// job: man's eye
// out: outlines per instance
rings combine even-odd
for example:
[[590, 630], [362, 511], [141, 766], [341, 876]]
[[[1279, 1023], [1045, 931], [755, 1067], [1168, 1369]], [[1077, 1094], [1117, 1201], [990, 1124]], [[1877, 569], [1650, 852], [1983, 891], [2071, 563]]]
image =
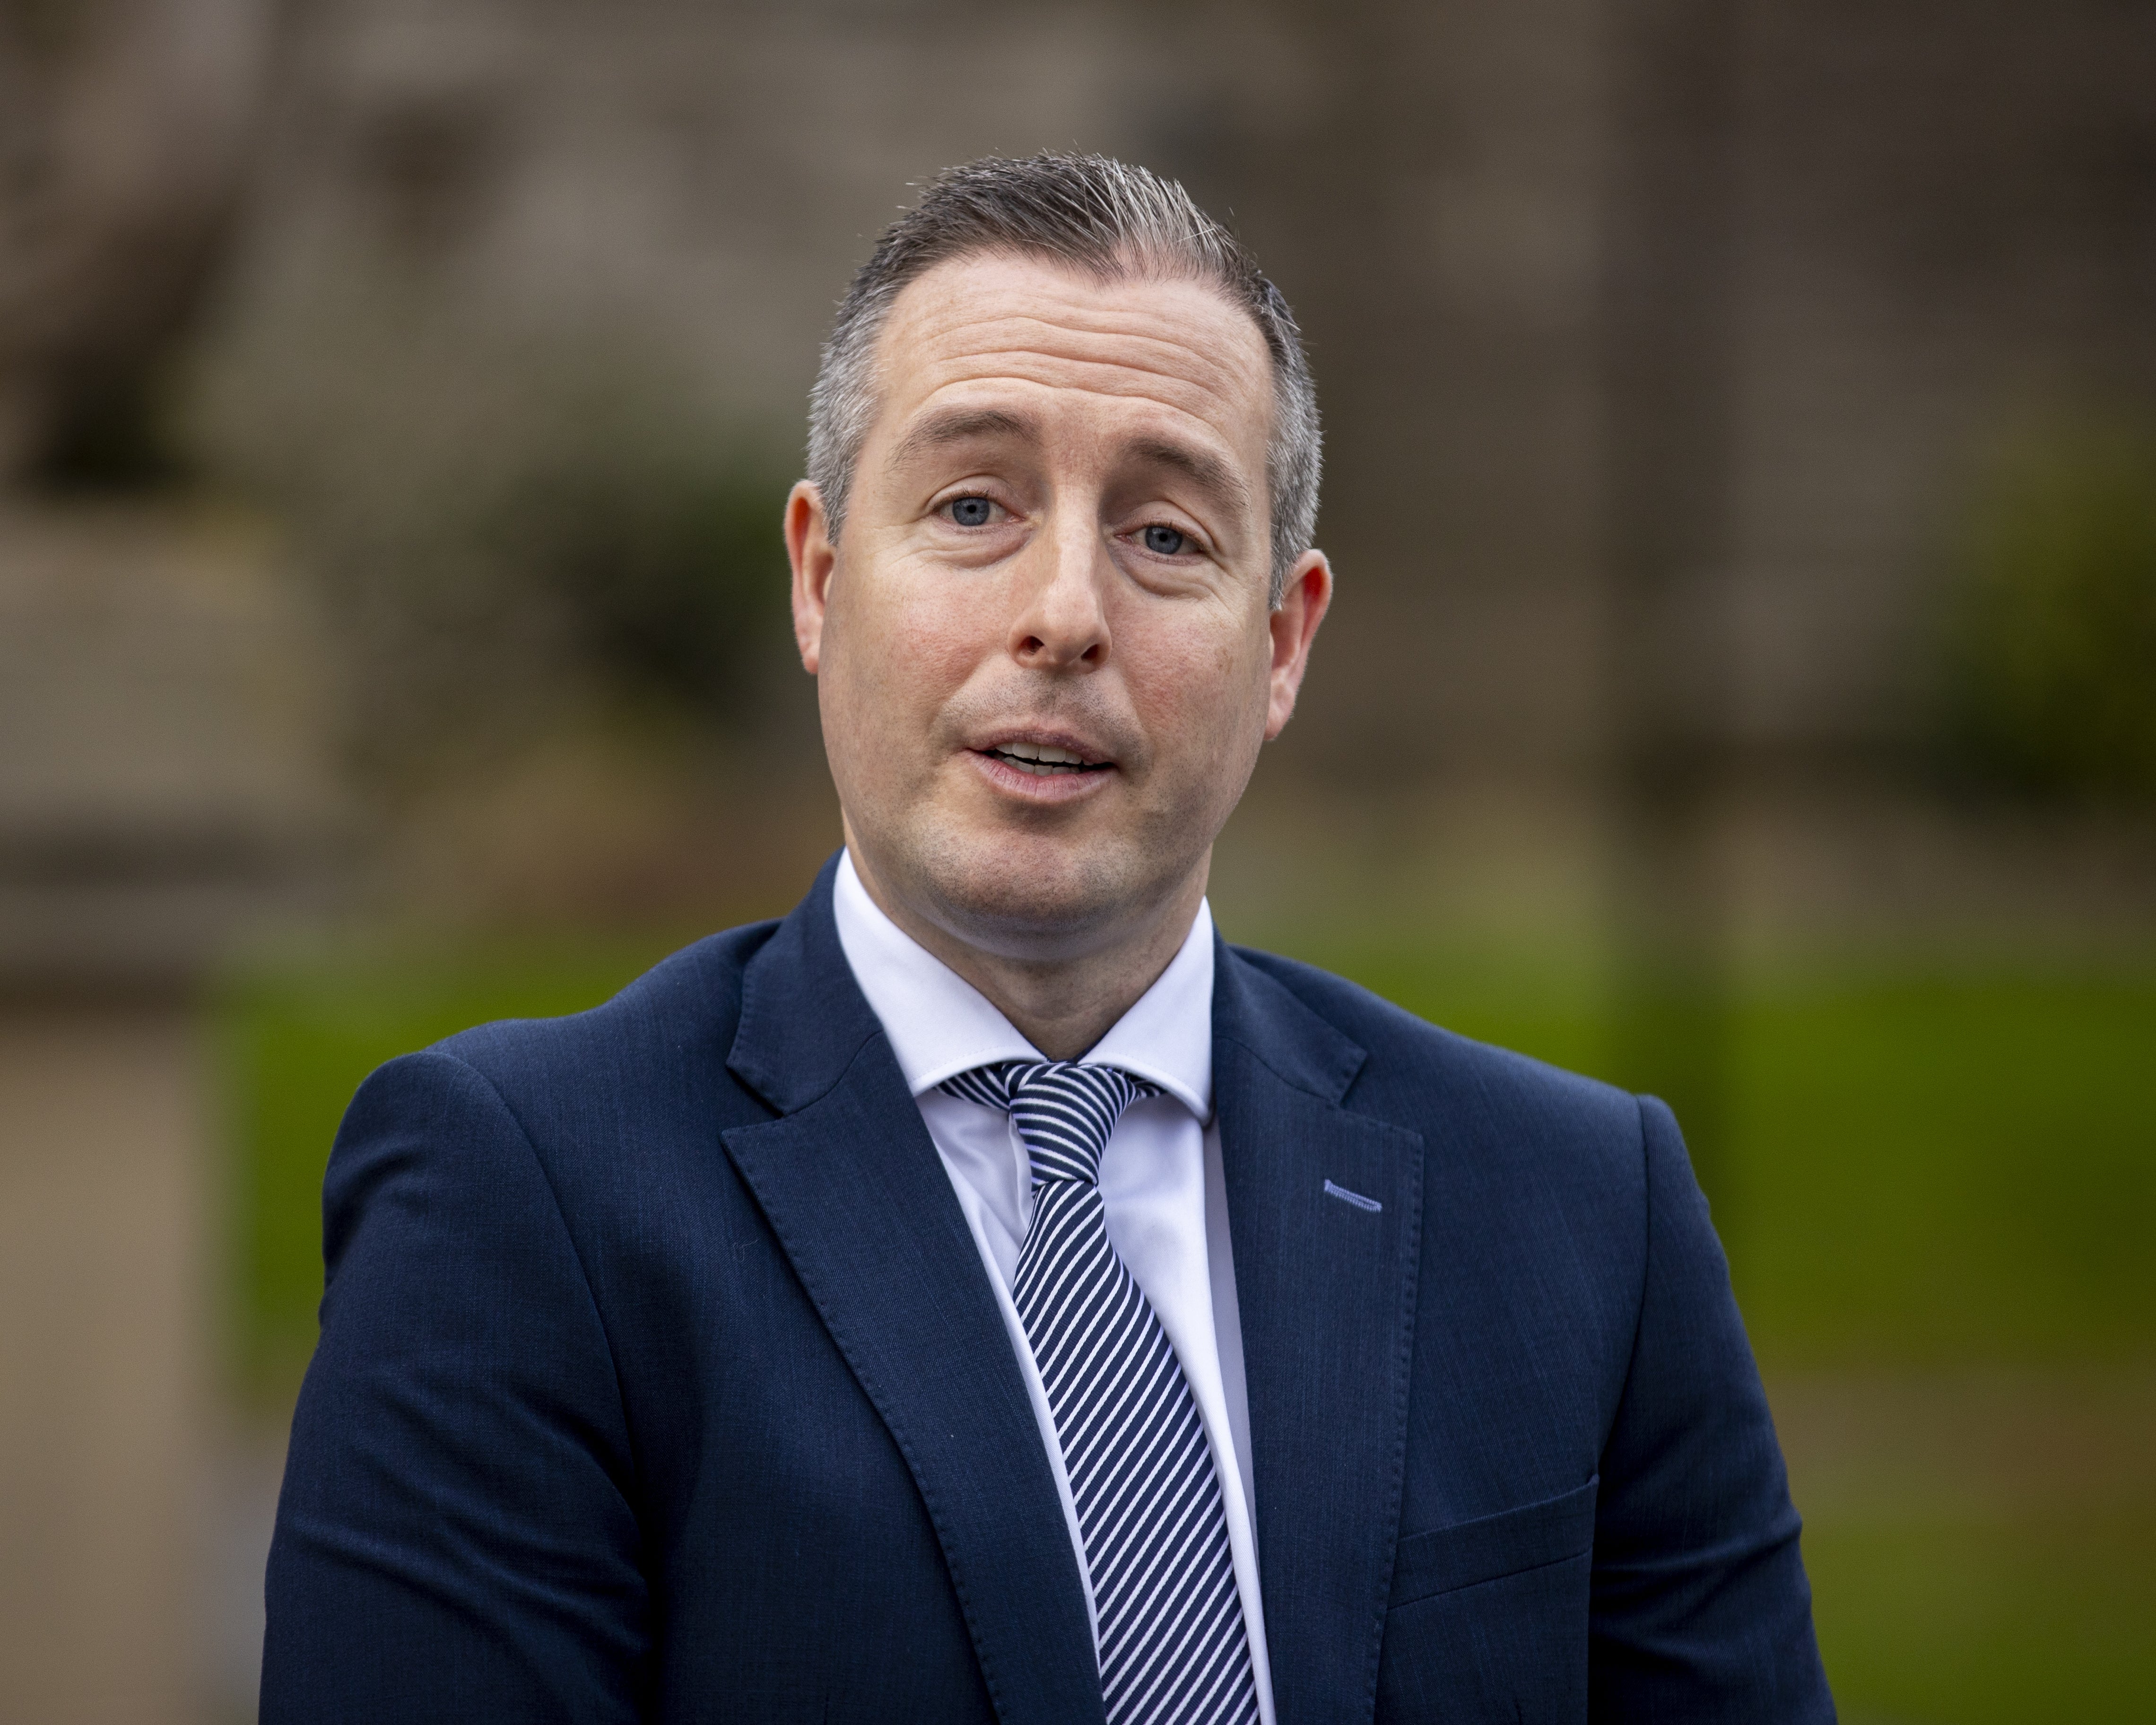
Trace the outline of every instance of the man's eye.
[[1156, 524], [1144, 529], [1143, 542], [1147, 549], [1153, 553], [1164, 556], [1178, 556], [1189, 547], [1188, 536], [1171, 526]]
[[994, 506], [988, 499], [975, 496], [958, 498], [947, 506], [949, 516], [954, 523], [963, 527], [980, 527], [990, 523]]

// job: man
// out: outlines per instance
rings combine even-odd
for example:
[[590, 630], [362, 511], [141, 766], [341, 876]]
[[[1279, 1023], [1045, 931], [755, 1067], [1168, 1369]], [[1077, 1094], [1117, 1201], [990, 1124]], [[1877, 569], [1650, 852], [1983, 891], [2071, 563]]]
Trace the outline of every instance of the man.
[[1338, 979], [1217, 940], [1204, 900], [1210, 848], [1266, 742], [1287, 723], [1332, 580], [1312, 538], [1319, 459], [1314, 396], [1291, 316], [1240, 248], [1172, 184], [1101, 158], [1048, 157], [955, 170], [886, 234], [844, 302], [814, 396], [809, 478], [787, 505], [797, 639], [819, 693], [847, 843], [791, 917], [706, 939], [578, 1019], [484, 1028], [382, 1069], [354, 1100], [326, 1177], [324, 1335], [300, 1400], [270, 1572], [264, 1718], [886, 1721], [1819, 1720], [1830, 1718], [1779, 1455], [1712, 1231], [1666, 1109], [1438, 1031]]

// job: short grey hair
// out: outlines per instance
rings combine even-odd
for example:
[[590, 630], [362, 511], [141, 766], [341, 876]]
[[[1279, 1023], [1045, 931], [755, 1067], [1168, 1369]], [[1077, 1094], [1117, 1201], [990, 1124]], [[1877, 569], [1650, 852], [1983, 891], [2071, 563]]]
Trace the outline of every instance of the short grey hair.
[[878, 408], [874, 350], [894, 303], [908, 284], [942, 261], [983, 253], [1047, 258], [1109, 282], [1136, 275], [1184, 277], [1215, 288], [1252, 316], [1270, 357], [1275, 403], [1268, 450], [1271, 604], [1280, 603], [1289, 569], [1311, 544], [1317, 513], [1322, 441], [1314, 386], [1298, 327], [1284, 298], [1231, 232], [1199, 208], [1181, 184], [1101, 155], [1044, 153], [1018, 160], [989, 157], [945, 171], [932, 182], [916, 205], [886, 230], [842, 302], [811, 397], [807, 475], [821, 492], [834, 543], [839, 536], [861, 448]]

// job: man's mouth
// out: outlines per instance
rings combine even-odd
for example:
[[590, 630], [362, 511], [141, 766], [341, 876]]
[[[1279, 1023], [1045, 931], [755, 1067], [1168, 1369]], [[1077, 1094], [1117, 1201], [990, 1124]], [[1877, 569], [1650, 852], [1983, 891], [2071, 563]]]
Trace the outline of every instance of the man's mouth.
[[1072, 751], [1048, 745], [1015, 742], [986, 749], [982, 752], [1023, 772], [1039, 777], [1104, 771], [1113, 763], [1105, 761], [1090, 761]]

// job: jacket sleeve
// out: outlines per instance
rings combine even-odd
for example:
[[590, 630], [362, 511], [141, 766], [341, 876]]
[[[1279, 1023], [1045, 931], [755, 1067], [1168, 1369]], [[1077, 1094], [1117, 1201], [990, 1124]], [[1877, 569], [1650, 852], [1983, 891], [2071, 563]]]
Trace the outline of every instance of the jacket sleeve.
[[633, 1720], [649, 1664], [651, 1605], [641, 1564], [629, 1436], [603, 1321], [545, 1172], [511, 1110], [480, 1071], [448, 1055], [433, 1051], [391, 1063], [367, 1081], [346, 1115], [323, 1189], [326, 1283], [321, 1341], [299, 1399], [269, 1567], [260, 1718], [268, 1725], [329, 1721]]
[[1764, 1394], [1731, 1291], [1727, 1266], [1671, 1111], [1658, 1100], [1640, 1100], [1648, 1201], [1645, 1287], [1626, 1384], [1601, 1461], [1592, 1589], [1590, 1712], [1595, 1721], [1741, 1722], [1758, 1725], [1830, 1721], [1835, 1717], [1815, 1645], [1795, 1513]]

